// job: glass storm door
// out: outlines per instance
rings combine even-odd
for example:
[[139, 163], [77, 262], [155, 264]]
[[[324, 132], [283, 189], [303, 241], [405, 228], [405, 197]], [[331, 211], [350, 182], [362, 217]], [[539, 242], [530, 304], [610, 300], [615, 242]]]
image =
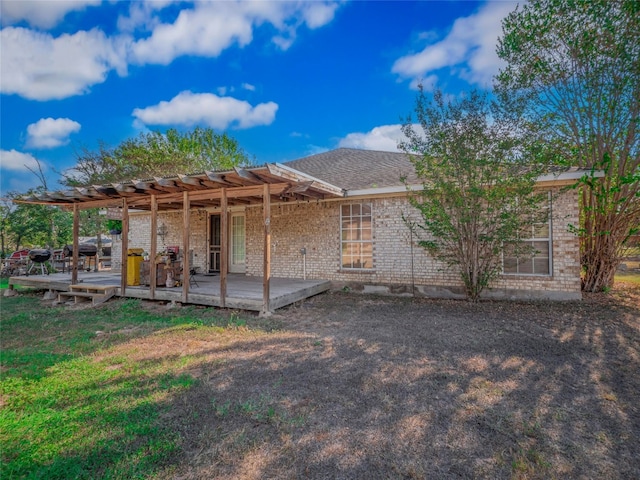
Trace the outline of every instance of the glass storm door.
[[236, 273], [245, 273], [245, 217], [244, 213], [232, 213], [230, 220], [230, 229], [229, 272]]

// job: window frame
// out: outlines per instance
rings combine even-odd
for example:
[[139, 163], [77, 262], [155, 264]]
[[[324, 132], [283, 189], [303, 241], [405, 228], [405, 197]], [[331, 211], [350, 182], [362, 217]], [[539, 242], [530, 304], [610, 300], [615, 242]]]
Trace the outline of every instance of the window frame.
[[[546, 222], [541, 222], [535, 223], [530, 226], [532, 235], [531, 237], [521, 238], [520, 241], [525, 244], [530, 244], [533, 248], [536, 243], [546, 242], [548, 246], [548, 253], [547, 264], [548, 271], [544, 273], [535, 273], [535, 263], [536, 251], [531, 255], [527, 255], [521, 259], [515, 256], [516, 262], [516, 271], [508, 273], [505, 269], [505, 259], [515, 257], [505, 257], [505, 253], [503, 248], [502, 255], [502, 275], [509, 276], [522, 276], [543, 278], [553, 276], [553, 233], [552, 210], [552, 203], [551, 192], [547, 192], [547, 207], [548, 213]], [[527, 261], [532, 261], [532, 268], [533, 272], [521, 272], [517, 271], [522, 260]], [[535, 236], [536, 229], [545, 224], [547, 228], [547, 237], [539, 237]]]
[[[347, 272], [369, 272], [374, 270], [374, 259], [373, 206], [372, 202], [353, 202], [340, 204], [340, 249], [339, 253], [340, 259], [340, 270]], [[359, 246], [348, 255], [345, 255], [345, 246], [350, 245]], [[369, 228], [363, 228], [363, 220], [368, 218], [369, 224]], [[350, 257], [351, 261], [349, 266], [345, 262], [345, 256]], [[347, 236], [355, 234], [360, 238], [345, 238], [345, 233]], [[362, 238], [362, 233], [368, 231], [369, 238]], [[349, 207], [349, 215], [345, 216], [345, 207]], [[359, 264], [366, 266], [356, 266], [356, 257], [359, 257]], [[354, 213], [354, 207], [356, 207], [359, 213]], [[368, 207], [368, 214], [363, 213]], [[371, 262], [371, 266], [367, 266], [367, 262]], [[345, 225], [350, 227], [345, 231]], [[369, 253], [362, 251], [368, 249]], [[355, 222], [357, 225], [353, 228]]]

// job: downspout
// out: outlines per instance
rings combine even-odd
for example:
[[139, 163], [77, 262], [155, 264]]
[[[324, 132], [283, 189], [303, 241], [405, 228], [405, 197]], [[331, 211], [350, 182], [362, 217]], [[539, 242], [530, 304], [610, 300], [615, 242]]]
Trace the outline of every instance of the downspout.
[[303, 280], [306, 280], [306, 247], [302, 247], [300, 251], [301, 255], [302, 253], [303, 265]]

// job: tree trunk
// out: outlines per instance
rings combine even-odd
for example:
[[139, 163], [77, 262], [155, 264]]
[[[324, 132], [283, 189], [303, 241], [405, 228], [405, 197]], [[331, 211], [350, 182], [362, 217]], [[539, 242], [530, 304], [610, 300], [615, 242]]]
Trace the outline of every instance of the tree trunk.
[[596, 292], [607, 291], [613, 287], [615, 273], [621, 261], [618, 255], [617, 243], [611, 235], [603, 234], [603, 235], [592, 237], [589, 241], [585, 242], [582, 260], [582, 264], [585, 272], [583, 277], [582, 286], [584, 291], [589, 292]]

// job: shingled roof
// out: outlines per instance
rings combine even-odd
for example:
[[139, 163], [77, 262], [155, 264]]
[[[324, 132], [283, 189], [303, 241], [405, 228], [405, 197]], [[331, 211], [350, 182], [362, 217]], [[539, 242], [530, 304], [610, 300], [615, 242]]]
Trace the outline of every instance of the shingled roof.
[[358, 190], [397, 186], [402, 186], [401, 176], [406, 176], [409, 184], [420, 184], [413, 166], [405, 153], [399, 153], [343, 148], [333, 150], [284, 163], [287, 166], [346, 190]]

